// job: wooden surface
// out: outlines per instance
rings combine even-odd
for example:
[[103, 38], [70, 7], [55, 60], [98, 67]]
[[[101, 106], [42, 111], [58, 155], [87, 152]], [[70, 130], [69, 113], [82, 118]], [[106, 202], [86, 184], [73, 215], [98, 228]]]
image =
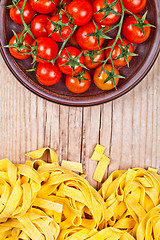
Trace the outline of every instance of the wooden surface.
[[88, 179], [92, 185], [96, 187], [98, 185], [91, 179], [97, 163], [89, 159], [93, 151], [94, 146], [98, 143], [103, 144], [106, 148], [106, 154], [112, 159], [107, 173], [117, 169], [125, 169], [131, 167], [146, 167], [150, 166], [159, 168], [160, 162], [160, 56], [147, 76], [141, 83], [130, 92], [124, 96], [112, 102], [93, 107], [80, 108], [61, 106], [47, 101], [35, 95], [23, 87], [13, 76], [7, 68], [0, 55], [0, 159], [4, 158], [8, 158], [14, 162], [25, 162], [24, 153], [46, 146], [49, 146], [55, 149], [58, 155], [60, 160], [67, 159], [74, 161], [81, 161]]

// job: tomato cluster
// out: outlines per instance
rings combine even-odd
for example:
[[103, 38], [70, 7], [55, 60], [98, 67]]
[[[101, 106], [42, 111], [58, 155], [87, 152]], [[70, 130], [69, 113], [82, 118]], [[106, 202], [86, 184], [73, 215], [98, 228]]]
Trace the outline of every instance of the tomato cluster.
[[[146, 14], [142, 16], [136, 14], [145, 8], [146, 0], [67, 0], [17, 0], [17, 2], [14, 0], [13, 5], [10, 9], [10, 16], [13, 21], [18, 24], [22, 24], [26, 27], [30, 23], [30, 32], [25, 31], [16, 34], [11, 38], [8, 46], [11, 54], [18, 59], [25, 59], [31, 56], [33, 57], [33, 62], [37, 63], [35, 71], [36, 71], [37, 80], [42, 84], [48, 86], [56, 84], [61, 78], [62, 74], [66, 74], [66, 85], [69, 90], [75, 93], [82, 93], [88, 90], [91, 82], [91, 74], [93, 74], [93, 80], [96, 86], [103, 90], [109, 90], [115, 88], [118, 83], [120, 77], [118, 67], [122, 67], [128, 65], [134, 55], [132, 43], [138, 44], [147, 40], [151, 31], [149, 22], [146, 19]], [[119, 35], [112, 40], [108, 34], [113, 26], [118, 27], [123, 36]], [[121, 22], [122, 16], [124, 19], [121, 24], [115, 26], [116, 23]]]

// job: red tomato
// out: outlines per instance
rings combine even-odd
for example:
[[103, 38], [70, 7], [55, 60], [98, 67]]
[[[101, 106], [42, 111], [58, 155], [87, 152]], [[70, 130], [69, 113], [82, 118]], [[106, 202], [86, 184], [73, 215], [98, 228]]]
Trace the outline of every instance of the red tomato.
[[[60, 35], [59, 30], [58, 30], [53, 33], [51, 32], [53, 32], [55, 28], [54, 24], [53, 24], [49, 21], [48, 20], [47, 29], [48, 33], [53, 40], [54, 38], [54, 40], [59, 42], [63, 42], [63, 40], [66, 40], [71, 33], [71, 29], [67, 26], [62, 27], [61, 32], [61, 36]], [[62, 15], [62, 20], [59, 20], [60, 16], [61, 15], [56, 15], [54, 16], [50, 19], [50, 20], [55, 23], [58, 23], [59, 21], [64, 24], [68, 23], [68, 18], [64, 15]], [[62, 36], [62, 39], [61, 37]]]
[[93, 12], [92, 10], [92, 6], [90, 5], [88, 1], [84, 0], [75, 0], [71, 2], [68, 7], [68, 12], [70, 13], [74, 20], [74, 23], [79, 26], [85, 25], [86, 24], [91, 20]]
[[[37, 43], [37, 56], [36, 61], [39, 62], [46, 63], [46, 61], [42, 59], [38, 58], [39, 57], [49, 60], [51, 60], [57, 56], [58, 52], [58, 46], [56, 42], [52, 39], [47, 37], [40, 37], [38, 38], [34, 41], [32, 45], [35, 46]], [[34, 57], [34, 55], [31, 56]]]
[[[28, 34], [26, 34], [24, 39], [22, 43], [22, 47], [23, 45], [27, 47], [30, 49], [30, 50], [24, 49], [20, 49], [20, 54], [17, 49], [13, 47], [14, 48], [9, 48], [9, 50], [12, 56], [18, 59], [26, 59], [30, 57], [30, 55], [24, 55], [22, 54], [28, 53], [32, 50], [30, 48], [27, 44], [32, 45], [33, 41], [34, 41], [30, 35]], [[9, 45], [13, 45], [15, 44], [20, 45], [18, 44], [17, 43], [14, 35], [10, 40], [9, 43]], [[19, 38], [21, 34], [22, 33], [19, 33], [17, 34], [18, 40]]]
[[57, 4], [57, 0], [29, 0], [31, 6], [35, 11], [39, 13], [46, 14], [51, 12], [55, 9]]
[[[34, 16], [35, 14], [35, 12], [31, 7], [28, 1], [27, 1], [24, 8], [23, 15], [24, 20], [26, 24], [29, 24]], [[16, 6], [12, 8], [11, 8], [9, 13], [11, 18], [15, 23], [19, 24], [23, 24], [21, 19], [20, 12], [17, 7]], [[21, 9], [24, 1], [23, 0], [19, 2], [17, 6], [19, 7], [19, 9]]]
[[[130, 15], [130, 16], [125, 19], [123, 23], [122, 30], [122, 32], [126, 39], [127, 38], [130, 42], [137, 43], [141, 43], [147, 40], [150, 35], [151, 30], [150, 27], [147, 26], [146, 28], [144, 25], [144, 36], [142, 30], [138, 27], [133, 25], [133, 24], [137, 24], [137, 20], [134, 18], [136, 17], [134, 17]], [[147, 24], [149, 24], [149, 22], [145, 19], [144, 23]], [[137, 16], [140, 20], [142, 17], [143, 16], [137, 15]]]
[[[81, 48], [88, 50], [95, 50], [99, 49], [98, 43], [96, 37], [94, 36], [86, 36], [89, 34], [95, 33], [96, 28], [95, 27], [94, 23], [93, 22], [89, 22], [88, 24], [79, 28], [76, 35], [77, 41]], [[100, 46], [103, 44], [104, 40], [104, 38], [99, 38]], [[98, 30], [102, 28], [101, 27], [99, 24], [96, 24], [98, 28]]]
[[[112, 53], [111, 57], [112, 55], [113, 62], [115, 66], [123, 66], [127, 65], [127, 63], [124, 57], [119, 58], [121, 59], [113, 60], [116, 58], [121, 55], [121, 50], [119, 46], [118, 45], [118, 44], [122, 46], [124, 50], [125, 50], [124, 46], [120, 39], [119, 38], [113, 49]], [[133, 53], [133, 48], [131, 44], [130, 43], [128, 50], [128, 52]], [[107, 59], [108, 55], [109, 56], [111, 49], [106, 49], [105, 54]], [[114, 42], [114, 38], [112, 41], [111, 39], [107, 45], [107, 47], [112, 46]], [[122, 39], [126, 47], [130, 42], [128, 40], [124, 39]], [[129, 62], [131, 61], [132, 57], [133, 56], [127, 55], [128, 61]], [[108, 62], [111, 63], [111, 61], [109, 58]]]
[[83, 72], [85, 73], [80, 73], [79, 75], [83, 74], [80, 78], [75, 76], [76, 77], [72, 77], [68, 75], [66, 77], [66, 85], [69, 90], [74, 93], [82, 93], [87, 91], [89, 87], [91, 82], [91, 78], [89, 73], [88, 72], [88, 71]]
[[87, 0], [90, 4], [92, 6], [94, 1], [95, 0]]
[[[105, 8], [105, 0], [95, 0], [93, 4], [93, 17], [95, 21], [102, 25], [111, 25], [115, 23], [119, 19], [120, 15], [117, 15], [113, 13], [110, 13], [110, 10], [108, 10], [108, 6], [106, 6]], [[122, 14], [121, 13], [122, 11], [120, 1], [118, 1], [116, 5], [111, 8], [112, 9], [118, 13]], [[107, 0], [108, 5], [109, 5], [115, 1], [116, 0]], [[97, 13], [99, 11], [103, 9], [104, 11]], [[101, 19], [105, 18], [104, 19], [104, 20]]]
[[[85, 61], [85, 63], [86, 67], [92, 69], [97, 67], [102, 64], [102, 63], [98, 61], [103, 61], [104, 59], [104, 50], [99, 51], [95, 52], [96, 51], [89, 51], [85, 50], [84, 49], [83, 54]], [[92, 61], [91, 63], [91, 59], [92, 57]]]
[[71, 0], [60, 0], [62, 1], [58, 0], [57, 6], [56, 7], [52, 13], [51, 12], [52, 16], [56, 15], [60, 13], [66, 16], [65, 12], [67, 12], [68, 6], [70, 4]]
[[34, 18], [31, 24], [31, 30], [33, 34], [36, 38], [41, 37], [46, 37], [48, 36], [47, 27], [48, 19], [49, 19], [51, 18], [47, 15], [38, 15], [35, 17]]
[[68, 42], [72, 45], [78, 47], [79, 45], [77, 41], [76, 36], [77, 31], [75, 31], [69, 39]]
[[[102, 65], [100, 66], [96, 69], [94, 73], [93, 80], [96, 86], [102, 90], [110, 90], [116, 87], [114, 85], [112, 81], [113, 80], [110, 80], [105, 83], [105, 81], [108, 77], [107, 73], [105, 71], [101, 71], [102, 68]], [[113, 71], [112, 70], [112, 66], [110, 64], [106, 64], [104, 67], [104, 69], [105, 69], [109, 72]], [[117, 85], [119, 81], [119, 78], [114, 78], [115, 84]], [[119, 73], [118, 69], [114, 68], [116, 76], [117, 75], [119, 75]], [[102, 72], [101, 73], [100, 75], [100, 72]]]
[[[58, 57], [57, 62], [57, 63], [59, 67], [62, 72], [68, 75], [73, 75], [73, 73], [74, 73], [75, 76], [79, 71], [80, 71], [84, 68], [81, 66], [76, 65], [76, 62], [83, 64], [84, 64], [84, 58], [82, 54], [74, 63], [74, 59], [78, 57], [81, 53], [77, 48], [73, 47], [67, 47], [65, 48], [64, 48], [61, 54], [62, 57]], [[67, 65], [62, 65], [65, 64], [69, 62], [71, 62], [71, 64]], [[71, 56], [72, 59], [70, 59], [69, 54], [68, 56], [67, 50]], [[74, 72], [73, 71], [73, 67], [74, 68]], [[70, 60], [72, 61], [67, 61]], [[69, 59], [67, 60], [65, 59]]]
[[143, 10], [146, 5], [147, 0], [123, 0], [123, 3], [126, 9], [127, 9], [133, 13], [138, 13], [142, 10]]
[[37, 67], [36, 73], [37, 79], [40, 83], [44, 85], [49, 86], [56, 84], [61, 78], [61, 72], [57, 66], [52, 64], [53, 63], [39, 63]]

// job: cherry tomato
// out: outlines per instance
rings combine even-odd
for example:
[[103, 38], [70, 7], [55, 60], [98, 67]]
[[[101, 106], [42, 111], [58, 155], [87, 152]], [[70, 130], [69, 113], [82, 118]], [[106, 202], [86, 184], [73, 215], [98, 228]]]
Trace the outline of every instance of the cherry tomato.
[[[111, 25], [115, 23], [119, 18], [122, 11], [120, 1], [117, 2], [115, 6], [112, 6], [114, 7], [110, 9], [112, 9], [118, 13], [120, 14], [118, 15], [117, 15], [113, 13], [110, 12], [107, 16], [107, 12], [109, 12], [108, 8], [107, 6], [105, 10], [105, 1], [106, 0], [95, 0], [93, 4], [93, 17], [96, 22], [100, 24], [109, 25]], [[109, 5], [115, 1], [116, 0], [107, 0], [108, 5]], [[100, 12], [97, 12], [101, 10], [104, 9], [104, 11]]]
[[[18, 9], [18, 8], [21, 9], [24, 1], [23, 0], [19, 2], [17, 6], [19, 7], [17, 8], [16, 6], [12, 8], [11, 8], [9, 13], [11, 18], [15, 23], [19, 24], [23, 24], [21, 19], [20, 12]], [[23, 15], [24, 20], [26, 24], [29, 24], [34, 16], [35, 14], [35, 12], [31, 7], [28, 1], [27, 1], [24, 8]]]
[[110, 29], [112, 27], [108, 25], [101, 25], [102, 28], [104, 28], [104, 32]]
[[69, 39], [68, 42], [72, 45], [78, 47], [79, 45], [77, 41], [76, 36], [77, 31], [75, 31]]
[[[34, 46], [37, 45], [37, 56], [38, 56], [45, 59], [50, 60], [51, 60], [57, 56], [58, 52], [58, 46], [56, 42], [52, 39], [47, 37], [40, 37], [38, 38], [34, 41], [32, 45]], [[37, 57], [36, 56], [36, 61], [39, 62], [46, 63], [46, 61]], [[34, 57], [34, 55], [31, 56]]]
[[90, 5], [88, 1], [84, 0], [75, 0], [71, 2], [68, 7], [68, 12], [70, 13], [74, 20], [74, 23], [79, 26], [85, 25], [91, 20], [93, 12], [92, 10], [92, 6]]
[[138, 13], [142, 10], [143, 10], [146, 5], [147, 0], [123, 0], [124, 7], [133, 13]]
[[94, 1], [95, 0], [87, 0], [90, 4], [92, 6]]
[[[121, 59], [113, 60], [116, 58], [121, 55], [121, 50], [119, 46], [118, 45], [118, 44], [122, 46], [124, 50], [125, 50], [124, 46], [120, 39], [119, 38], [113, 49], [112, 53], [111, 57], [112, 55], [113, 62], [115, 66], [119, 66], [119, 67], [127, 65], [127, 63], [124, 57], [119, 58]], [[127, 47], [129, 43], [128, 53], [129, 51], [129, 53], [133, 53], [133, 47], [128, 40], [124, 39], [122, 39], [126, 47]], [[109, 56], [111, 49], [106, 49], [105, 54], [107, 59], [108, 55]], [[114, 38], [112, 41], [111, 39], [107, 45], [107, 47], [112, 46], [114, 42]], [[132, 57], [133, 56], [127, 55], [128, 61], [129, 62], [131, 61]], [[111, 61], [109, 58], [108, 62], [111, 63]]]
[[[66, 40], [71, 33], [71, 29], [67, 26], [62, 27], [61, 32], [61, 36], [60, 35], [59, 30], [58, 30], [53, 33], [51, 32], [53, 32], [55, 28], [54, 24], [51, 23], [50, 21], [51, 21], [55, 23], [58, 23], [59, 21], [64, 24], [68, 23], [68, 18], [64, 15], [62, 15], [62, 20], [58, 20], [60, 19], [60, 15], [54, 15], [48, 22], [47, 27], [48, 35], [49, 33], [50, 37], [56, 41], [61, 42], [63, 42], [63, 40]], [[62, 39], [61, 37], [62, 36]]]
[[29, 0], [31, 6], [35, 11], [39, 13], [46, 14], [51, 12], [55, 9], [57, 4], [57, 0]]
[[[131, 15], [125, 19], [123, 23], [122, 30], [123, 35], [131, 42], [136, 43], [141, 43], [147, 40], [150, 35], [151, 30], [150, 26], [144, 26], [144, 36], [142, 30], [138, 27], [133, 25], [133, 24], [137, 24], [137, 20], [132, 16]], [[145, 19], [144, 23], [147, 24], [149, 24], [149, 22]], [[140, 20], [142, 17], [143, 16], [137, 15], [137, 16]]]
[[46, 37], [48, 36], [47, 27], [48, 19], [49, 19], [51, 18], [47, 15], [38, 15], [35, 17], [34, 18], [31, 24], [31, 30], [33, 34], [36, 38], [41, 37]]
[[[26, 59], [30, 57], [30, 55], [25, 55], [25, 53], [29, 53], [31, 51], [30, 47], [29, 48], [28, 44], [31, 45], [32, 45], [33, 41], [34, 41], [30, 35], [28, 34], [26, 34], [22, 43], [25, 46], [30, 49], [30, 50], [25, 49], [21, 49], [20, 52], [20, 54], [17, 49], [13, 47], [14, 48], [9, 48], [9, 50], [12, 56], [18, 59]], [[9, 45], [13, 45], [16, 44], [16, 39], [14, 35], [10, 40], [9, 43]], [[18, 40], [19, 38], [21, 34], [22, 33], [19, 33], [17, 34]], [[23, 33], [22, 37], [24, 35]]]
[[[80, 55], [80, 57], [78, 58], [77, 62], [83, 64], [84, 64], [84, 58], [82, 54], [81, 56], [80, 54], [82, 53], [76, 48], [74, 47], [68, 47], [64, 48], [61, 54], [62, 57], [60, 57], [57, 59], [57, 63], [59, 67], [62, 72], [68, 75], [73, 75], [73, 73], [74, 73], [75, 76], [79, 71], [80, 71], [84, 68], [81, 66], [76, 65], [76, 62], [73, 62], [76, 57], [78, 57]], [[62, 65], [67, 63], [69, 62], [68, 60], [70, 60], [71, 60], [71, 64], [67, 65]], [[68, 51], [72, 58], [72, 60], [70, 58], [67, 52]], [[74, 72], [73, 71], [73, 68], [71, 67], [74, 67]], [[68, 59], [67, 61], [66, 59], [67, 59]]]
[[44, 85], [49, 86], [56, 84], [61, 78], [61, 72], [57, 66], [52, 64], [53, 63], [39, 63], [37, 67], [36, 74], [37, 75], [37, 79], [40, 83]]
[[[103, 90], [110, 90], [114, 88], [115, 88], [113, 82], [110, 80], [105, 83], [104, 83], [108, 76], [106, 72], [102, 70], [102, 73], [101, 70], [102, 69], [102, 65], [100, 66], [96, 69], [94, 73], [93, 80], [94, 82], [97, 87]], [[103, 68], [110, 72], [112, 71], [112, 66], [110, 64], [106, 64]], [[117, 85], [119, 81], [119, 78], [114, 78], [115, 84]], [[119, 75], [119, 73], [118, 69], [114, 68], [116, 76], [117, 75]], [[101, 73], [100, 75], [100, 71]]]
[[[95, 36], [88, 36], [86, 35], [95, 33], [96, 27], [95, 29], [95, 24], [93, 22], [89, 22], [88, 24], [79, 28], [76, 35], [77, 41], [81, 48], [85, 49], [86, 50], [96, 50], [100, 48], [98, 44], [98, 42]], [[100, 37], [99, 39], [100, 47], [103, 44], [104, 40], [105, 39]], [[101, 30], [101, 26], [98, 24], [96, 24], [99, 30], [100, 28]]]
[[58, 14], [61, 13], [61, 14], [66, 16], [66, 13], [64, 13], [69, 11], [67, 11], [68, 7], [69, 3], [70, 5], [71, 0], [60, 0], [62, 1], [58, 0], [57, 5], [53, 12], [50, 14], [53, 16]]
[[[104, 59], [104, 50], [98, 51], [97, 52], [93, 51], [84, 50], [83, 52], [84, 60], [85, 58], [85, 63], [86, 67], [92, 69], [97, 67], [102, 64], [102, 63], [98, 61], [103, 61]], [[92, 61], [91, 63], [91, 59], [92, 57]]]
[[79, 78], [75, 76], [76, 77], [72, 76], [74, 77], [67, 75], [66, 78], [66, 85], [69, 90], [74, 93], [82, 93], [87, 91], [89, 87], [91, 82], [91, 78], [89, 73], [87, 72], [89, 71], [85, 71], [83, 76], [80, 80]]

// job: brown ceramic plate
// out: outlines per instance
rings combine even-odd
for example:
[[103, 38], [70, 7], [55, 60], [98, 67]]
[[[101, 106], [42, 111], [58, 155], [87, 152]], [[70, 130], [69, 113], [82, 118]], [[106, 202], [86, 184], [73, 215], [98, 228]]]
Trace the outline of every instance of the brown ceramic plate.
[[[94, 105], [102, 103], [107, 102], [121, 96], [130, 90], [140, 82], [148, 72], [152, 66], [155, 60], [158, 55], [160, 48], [160, 0], [148, 0], [146, 7], [143, 11], [142, 14], [148, 9], [147, 20], [157, 28], [152, 28], [151, 35], [147, 41], [134, 47], [135, 47], [135, 52], [138, 53], [138, 57], [134, 57], [131, 62], [129, 67], [124, 67], [120, 69], [120, 73], [126, 78], [120, 80], [118, 86], [118, 90], [104, 91], [101, 90], [96, 87], [92, 81], [91, 86], [88, 91], [82, 94], [75, 94], [68, 91], [65, 85], [63, 77], [56, 85], [49, 87], [43, 86], [36, 80], [35, 73], [31, 72], [27, 72], [26, 70], [31, 68], [31, 63], [32, 59], [30, 58], [24, 61], [14, 59], [9, 53], [8, 49], [1, 47], [1, 53], [8, 67], [14, 75], [23, 85], [36, 94], [48, 100], [58, 103], [74, 106], [85, 106]], [[16, 32], [21, 32], [21, 26], [15, 23], [10, 19], [9, 14], [9, 10], [3, 6], [9, 4], [9, 1], [1, 0], [0, 13], [0, 42], [1, 46], [7, 45], [9, 41], [13, 34], [12, 29]]]

